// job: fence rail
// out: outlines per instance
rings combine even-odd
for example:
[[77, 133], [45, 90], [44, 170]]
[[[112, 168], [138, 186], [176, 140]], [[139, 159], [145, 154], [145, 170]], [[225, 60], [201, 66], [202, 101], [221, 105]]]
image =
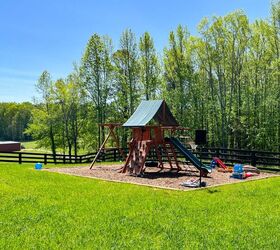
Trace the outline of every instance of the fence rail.
[[[212, 157], [218, 157], [228, 165], [232, 165], [235, 163], [251, 164], [249, 165], [257, 166], [261, 169], [272, 170], [280, 171], [280, 152], [276, 152], [256, 151], [232, 149], [220, 148], [197, 148], [197, 150], [192, 152], [198, 157], [201, 158], [203, 162], [208, 163], [214, 158]], [[36, 153], [26, 152], [0, 152], [0, 162], [16, 162], [20, 164], [23, 163], [34, 163], [41, 162], [45, 164], [61, 164], [84, 163], [90, 163], [94, 159], [96, 152], [88, 154], [78, 155], [77, 156], [60, 154], [53, 155], [53, 154]], [[98, 161], [117, 161], [122, 160], [118, 149], [114, 148], [110, 148], [103, 151], [98, 158]], [[154, 151], [150, 151], [148, 156], [148, 160], [156, 160], [156, 155]], [[184, 160], [184, 156], [177, 152], [179, 160]], [[167, 159], [163, 153], [162, 157], [165, 162]], [[127, 153], [129, 149], [123, 148], [124, 152]]]

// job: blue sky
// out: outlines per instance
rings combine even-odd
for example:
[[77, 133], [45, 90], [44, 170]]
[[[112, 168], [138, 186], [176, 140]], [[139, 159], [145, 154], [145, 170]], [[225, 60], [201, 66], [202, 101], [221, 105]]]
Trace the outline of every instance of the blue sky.
[[140, 0], [136, 1], [122, 0], [86, 0], [47, 0], [43, 1], [29, 0], [0, 0], [0, 102], [11, 101], [31, 101], [36, 94], [34, 86], [39, 76], [43, 70], [48, 70], [54, 79], [67, 76], [71, 71], [74, 62], [79, 62], [88, 40], [93, 33], [108, 34], [113, 40], [115, 48], [118, 47], [119, 37], [124, 29], [131, 28], [138, 37], [145, 31], [149, 31], [152, 35], [159, 52], [167, 44], [169, 32], [179, 24], [186, 25], [191, 33], [195, 35], [197, 25], [203, 17], [217, 15], [224, 15], [237, 9], [241, 9], [245, 11], [251, 21], [260, 18], [268, 18], [270, 6], [270, 0], [175, 0], [169, 1], [161, 0]]

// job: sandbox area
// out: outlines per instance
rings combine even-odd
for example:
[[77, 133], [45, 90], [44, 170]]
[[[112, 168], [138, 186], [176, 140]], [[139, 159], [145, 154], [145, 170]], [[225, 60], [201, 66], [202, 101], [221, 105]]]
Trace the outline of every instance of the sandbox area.
[[[60, 168], [56, 168], [46, 169], [47, 171], [85, 177], [111, 181], [129, 183], [150, 186], [169, 189], [190, 190], [195, 188], [183, 187], [181, 183], [191, 180], [199, 178], [199, 172], [195, 170], [195, 168], [184, 171], [176, 172], [166, 168], [166, 169], [159, 171], [159, 168], [147, 168], [143, 177], [138, 177], [132, 176], [128, 174], [120, 173], [119, 171], [122, 165], [113, 165], [109, 166], [99, 165], [95, 165], [91, 170], [87, 167], [78, 167]], [[230, 179], [231, 173], [222, 173], [214, 169], [212, 173], [207, 177], [202, 177], [202, 181], [206, 182], [207, 187], [222, 185], [226, 184], [242, 182], [266, 178], [280, 175], [273, 173], [261, 172], [259, 175], [250, 177], [242, 180], [231, 178]]]

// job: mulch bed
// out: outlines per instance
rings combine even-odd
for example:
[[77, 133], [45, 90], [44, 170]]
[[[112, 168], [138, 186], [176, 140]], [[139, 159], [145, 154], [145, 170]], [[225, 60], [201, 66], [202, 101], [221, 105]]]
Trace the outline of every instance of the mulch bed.
[[[188, 171], [182, 171], [178, 172], [174, 171], [170, 171], [170, 169], [165, 169], [161, 171], [157, 168], [147, 168], [143, 177], [137, 177], [126, 174], [120, 173], [119, 170], [123, 165], [117, 165], [105, 166], [95, 165], [90, 171], [89, 167], [78, 167], [60, 168], [56, 168], [46, 169], [47, 171], [68, 174], [78, 176], [101, 179], [110, 181], [130, 183], [149, 186], [172, 189], [189, 190], [194, 188], [190, 188], [181, 186], [181, 183], [190, 180], [199, 178], [199, 172], [196, 171], [195, 168], [189, 168]], [[233, 183], [235, 183], [277, 176], [277, 174], [273, 173], [262, 172], [258, 175], [242, 180], [231, 178], [230, 179], [231, 173], [222, 173], [214, 169], [212, 173], [207, 176], [209, 177], [203, 177], [202, 181], [206, 182], [207, 187]]]

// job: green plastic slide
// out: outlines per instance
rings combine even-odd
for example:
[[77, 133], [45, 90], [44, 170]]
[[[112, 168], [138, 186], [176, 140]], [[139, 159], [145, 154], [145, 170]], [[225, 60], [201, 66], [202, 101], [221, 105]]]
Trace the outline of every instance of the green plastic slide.
[[204, 164], [200, 162], [200, 160], [190, 151], [180, 142], [181, 141], [176, 138], [172, 137], [171, 136], [170, 140], [175, 147], [183, 154], [185, 158], [189, 160], [198, 170], [206, 171], [207, 173], [211, 173], [212, 170], [211, 167]]

